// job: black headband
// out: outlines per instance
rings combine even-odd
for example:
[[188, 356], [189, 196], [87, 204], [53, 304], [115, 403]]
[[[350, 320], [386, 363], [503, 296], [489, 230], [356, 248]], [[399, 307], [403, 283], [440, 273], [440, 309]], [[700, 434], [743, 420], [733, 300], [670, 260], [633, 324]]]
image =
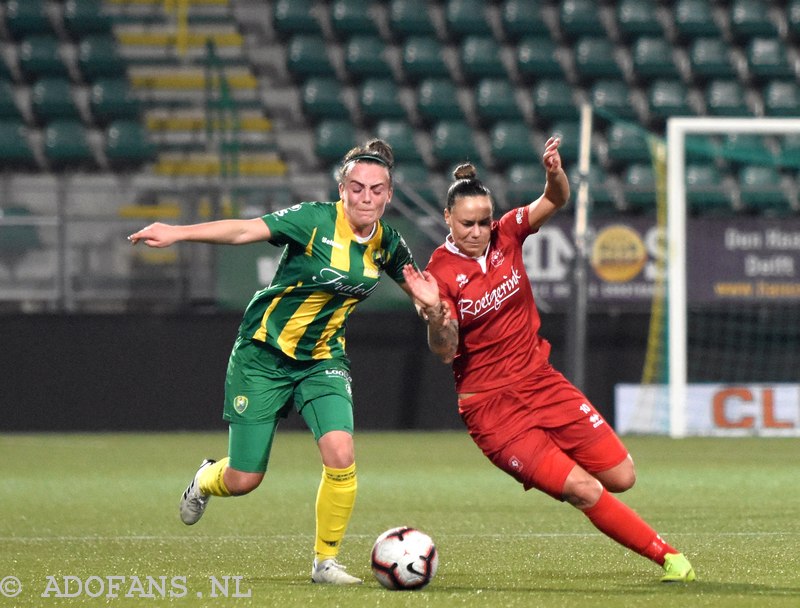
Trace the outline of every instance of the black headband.
[[365, 160], [372, 161], [376, 162], [388, 168], [391, 168], [390, 162], [389, 164], [386, 159], [376, 154], [370, 153], [362, 153], [353, 156], [347, 160], [347, 163]]

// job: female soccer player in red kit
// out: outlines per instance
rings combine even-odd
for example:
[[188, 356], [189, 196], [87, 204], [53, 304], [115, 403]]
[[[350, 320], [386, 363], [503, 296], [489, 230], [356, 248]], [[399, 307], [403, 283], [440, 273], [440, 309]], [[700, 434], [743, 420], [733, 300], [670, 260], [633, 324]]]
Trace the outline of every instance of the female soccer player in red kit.
[[550, 343], [539, 335], [540, 319], [522, 257], [522, 243], [569, 201], [569, 185], [558, 150], [560, 139], [550, 138], [542, 155], [547, 177], [543, 195], [529, 204], [510, 211], [494, 222], [492, 196], [469, 163], [456, 168], [443, 217], [451, 230], [444, 244], [434, 251], [424, 274], [407, 265], [403, 273], [427, 323], [430, 350], [453, 367], [460, 414], [473, 440], [493, 463], [521, 483], [525, 489], [536, 488], [581, 510], [600, 531], [619, 543], [664, 567], [663, 582], [695, 581], [695, 572], [686, 557], [663, 540], [640, 516], [610, 493], [627, 491], [635, 483], [635, 466], [625, 446], [584, 394], [549, 364]]

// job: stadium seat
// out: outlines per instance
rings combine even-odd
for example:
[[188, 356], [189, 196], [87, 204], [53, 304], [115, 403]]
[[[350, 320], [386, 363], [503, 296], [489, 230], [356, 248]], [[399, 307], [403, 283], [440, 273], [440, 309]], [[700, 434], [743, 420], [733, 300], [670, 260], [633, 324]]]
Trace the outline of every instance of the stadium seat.
[[562, 158], [563, 164], [566, 166], [577, 162], [580, 148], [580, 124], [576, 121], [556, 121], [550, 127], [546, 134], [548, 136], [555, 136], [561, 138], [561, 143], [559, 147], [559, 152]]
[[469, 162], [475, 163], [480, 161], [478, 150], [475, 144], [473, 128], [466, 122], [455, 120], [442, 120], [435, 124], [432, 131], [432, 152], [438, 163], [442, 166], [452, 163]]
[[778, 31], [776, 26], [769, 17], [769, 4], [763, 0], [732, 0], [728, 9], [731, 35], [737, 40], [741, 41], [748, 40], [754, 37], [778, 37]]
[[753, 114], [748, 107], [746, 101], [744, 88], [737, 80], [731, 79], [716, 79], [710, 81], [706, 88], [706, 101], [708, 114], [718, 116], [749, 116]]
[[622, 80], [610, 80], [602, 79], [594, 83], [589, 92], [591, 105], [597, 110], [599, 118], [607, 120], [624, 119], [630, 120], [637, 119], [631, 95], [631, 88]]
[[559, 21], [561, 29], [566, 38], [571, 39], [586, 35], [606, 35], [598, 9], [598, 4], [593, 0], [565, 0], [560, 3], [559, 16]]
[[[587, 177], [589, 189], [590, 215], [596, 215], [616, 214], [618, 211], [616, 198], [612, 190], [609, 186], [610, 178], [601, 165], [595, 163], [591, 163]], [[581, 177], [578, 165], [574, 165], [566, 171], [569, 177], [574, 199], [577, 195], [579, 190]]]
[[648, 86], [647, 95], [650, 114], [656, 121], [662, 121], [671, 116], [687, 116], [696, 114], [688, 103], [688, 88], [679, 80], [669, 80], [659, 79], [654, 81]]
[[357, 145], [357, 136], [356, 129], [349, 120], [328, 119], [320, 122], [315, 129], [315, 153], [323, 162], [338, 162], [347, 151]]
[[531, 82], [545, 78], [564, 78], [565, 74], [561, 65], [558, 60], [558, 53], [556, 45], [548, 35], [539, 35], [535, 36], [525, 36], [520, 38], [516, 46], [516, 56], [518, 72], [524, 81]]
[[635, 162], [625, 168], [622, 181], [623, 193], [628, 211], [648, 213], [656, 211], [656, 187], [655, 174], [651, 163]]
[[685, 138], [685, 150], [686, 162], [698, 163], [703, 164], [713, 163], [720, 157], [722, 144], [717, 136], [702, 134], [687, 134]]
[[795, 41], [800, 40], [800, 0], [790, 0], [787, 5], [786, 9], [786, 13], [788, 36]]
[[370, 2], [364, 2], [364, 0], [334, 0], [330, 8], [330, 15], [331, 25], [336, 34], [342, 37], [347, 37], [358, 34], [364, 35], [366, 34], [373, 35], [377, 35], [377, 28], [370, 14]]
[[296, 34], [289, 40], [287, 48], [287, 69], [296, 79], [303, 80], [311, 76], [329, 76], [335, 73], [327, 51], [327, 46], [321, 36], [310, 34]]
[[5, 25], [10, 35], [17, 40], [34, 35], [56, 35], [49, 17], [45, 0], [8, 0], [5, 4]]
[[36, 168], [36, 158], [28, 140], [27, 129], [21, 119], [6, 119], [0, 121], [0, 162], [4, 168], [28, 170]]
[[627, 40], [632, 40], [645, 35], [663, 36], [664, 31], [657, 17], [657, 3], [653, 0], [623, 0], [616, 6], [616, 20], [621, 36]]
[[707, 0], [678, 0], [673, 8], [673, 17], [676, 30], [679, 36], [685, 40], [689, 40], [700, 37], [722, 37], [722, 32], [715, 20], [712, 9], [712, 4]]
[[33, 35], [26, 38], [19, 43], [18, 49], [19, 65], [22, 73], [25, 78], [32, 81], [42, 77], [70, 77], [67, 68], [60, 55], [58, 41], [54, 36], [42, 35]]
[[105, 128], [105, 141], [104, 148], [106, 157], [112, 167], [116, 170], [130, 170], [139, 168], [142, 164], [154, 160], [157, 148], [150, 142], [146, 129], [138, 121], [130, 120], [114, 120]]
[[417, 91], [417, 108], [421, 118], [427, 125], [442, 119], [465, 119], [464, 113], [458, 102], [457, 88], [452, 80], [443, 78], [427, 78], [419, 84]]
[[68, 0], [64, 2], [63, 13], [63, 22], [66, 30], [75, 40], [90, 34], [103, 34], [107, 35], [112, 33], [112, 17], [107, 13], [101, 0]]
[[63, 119], [80, 120], [80, 115], [72, 95], [70, 83], [66, 78], [42, 78], [33, 85], [31, 92], [31, 104], [32, 110], [39, 124], [44, 124], [56, 119]]
[[98, 125], [103, 126], [116, 119], [137, 119], [141, 111], [141, 102], [133, 93], [127, 79], [121, 78], [110, 79], [102, 78], [93, 82], [90, 89], [90, 107], [94, 120]]
[[345, 66], [350, 77], [357, 81], [370, 77], [380, 77], [391, 76], [391, 69], [386, 58], [386, 46], [377, 35], [355, 34], [345, 43]]
[[505, 0], [502, 5], [502, 14], [501, 19], [504, 32], [511, 41], [518, 41], [524, 37], [532, 36], [537, 37], [550, 37], [546, 22], [543, 17], [539, 0]]
[[614, 123], [609, 128], [607, 133], [608, 153], [608, 161], [617, 168], [630, 163], [650, 163], [651, 157], [648, 142], [644, 130], [638, 126], [628, 123]]
[[510, 81], [504, 78], [485, 78], [478, 83], [475, 96], [476, 113], [483, 124], [490, 124], [500, 120], [522, 120], [523, 116], [515, 97], [515, 90]]
[[791, 80], [783, 81], [771, 81], [767, 83], [764, 92], [764, 102], [765, 112], [767, 116], [776, 116], [795, 117], [800, 116], [800, 88], [797, 83]]
[[577, 119], [579, 113], [573, 97], [573, 88], [566, 80], [544, 79], [534, 85], [532, 92], [534, 109], [534, 114], [537, 120], [545, 123], [561, 119]]
[[506, 73], [501, 57], [501, 51], [497, 42], [490, 36], [482, 36], [468, 35], [462, 41], [459, 47], [459, 55], [461, 62], [463, 75], [467, 81], [474, 82], [481, 78], [488, 77], [503, 77]]
[[574, 49], [576, 70], [580, 78], [585, 82], [591, 82], [597, 79], [606, 78], [614, 78], [623, 79], [624, 75], [620, 66], [616, 59], [613, 43], [607, 38], [603, 36], [586, 36], [580, 38], [575, 45]]
[[389, 26], [393, 34], [399, 39], [403, 39], [409, 36], [435, 36], [436, 30], [428, 13], [428, 2], [424, 0], [391, 0], [389, 8]]
[[343, 100], [343, 90], [341, 85], [335, 78], [328, 76], [310, 76], [301, 87], [301, 96], [303, 108], [306, 115], [314, 121], [327, 118], [348, 119], [350, 115], [349, 111]]
[[364, 81], [359, 87], [359, 99], [363, 117], [368, 121], [372, 121], [384, 118], [406, 118], [406, 111], [400, 100], [400, 94], [396, 83], [390, 78], [371, 78]]
[[633, 62], [634, 72], [639, 80], [647, 82], [655, 78], [676, 78], [680, 77], [673, 55], [673, 47], [664, 37], [645, 36], [638, 39], [634, 42], [631, 50]]
[[522, 205], [539, 197], [543, 192], [546, 178], [544, 169], [540, 163], [528, 161], [524, 158], [517, 158], [515, 163], [509, 165], [505, 172], [505, 182], [507, 206], [511, 208]]
[[779, 155], [778, 160], [781, 167], [797, 170], [800, 166], [800, 134], [796, 133], [788, 133], [779, 138]]
[[299, 34], [307, 34], [322, 35], [321, 27], [315, 15], [314, 7], [316, 3], [311, 0], [277, 0], [273, 5], [273, 27], [280, 36], [289, 37]]
[[686, 199], [689, 212], [696, 215], [719, 214], [730, 214], [733, 210], [733, 201], [731, 197], [731, 191], [724, 185], [722, 173], [712, 162], [687, 164], [685, 172], [686, 178]]
[[736, 71], [731, 59], [730, 48], [722, 38], [716, 37], [699, 37], [692, 41], [689, 47], [689, 58], [691, 70], [694, 76], [698, 81], [703, 82], [713, 78], [736, 78]]
[[375, 128], [375, 133], [377, 137], [386, 141], [392, 146], [396, 163], [412, 162], [417, 163], [423, 162], [420, 152], [415, 143], [414, 129], [406, 120], [392, 119], [384, 119], [376, 123]]
[[769, 145], [767, 137], [756, 133], [729, 133], [723, 136], [720, 150], [720, 154], [730, 165], [744, 165], [750, 163], [768, 162], [772, 160], [777, 161], [777, 157]]
[[[393, 171], [393, 177], [395, 185], [394, 197], [398, 197], [408, 204], [414, 205], [413, 196], [418, 196], [431, 205], [441, 209], [442, 205], [432, 185], [431, 174], [424, 164], [420, 162], [411, 162], [405, 161], [397, 163]], [[407, 196], [404, 190], [410, 189], [413, 195]]]
[[435, 37], [410, 36], [403, 42], [402, 65], [405, 76], [410, 82], [417, 82], [423, 78], [438, 77], [451, 77], [444, 56], [443, 47]]
[[767, 79], [780, 78], [791, 79], [795, 77], [795, 72], [788, 59], [785, 42], [778, 38], [753, 38], [748, 42], [746, 53], [750, 74], [755, 81], [763, 81]]
[[0, 120], [4, 121], [9, 119], [14, 120], [23, 118], [15, 100], [15, 92], [14, 85], [9, 81], [4, 79], [0, 79]]
[[446, 0], [445, 9], [445, 15], [446, 25], [451, 37], [457, 39], [466, 36], [492, 36], [492, 31], [485, 13], [486, 3], [482, 0]]
[[496, 167], [503, 168], [515, 163], [525, 163], [536, 164], [537, 152], [533, 144], [531, 131], [523, 121], [499, 121], [490, 130], [489, 134], [491, 154]]
[[84, 78], [89, 81], [105, 77], [117, 78], [126, 74], [127, 62], [121, 55], [117, 42], [112, 36], [91, 34], [83, 37], [78, 45], [78, 63]]
[[74, 169], [96, 169], [95, 159], [89, 144], [86, 131], [83, 125], [77, 120], [62, 120], [53, 121], [46, 125], [44, 132], [44, 152], [49, 162], [51, 169], [55, 170]]
[[774, 167], [759, 165], [746, 165], [740, 168], [738, 175], [738, 184], [743, 211], [760, 214], [781, 216], [791, 212], [791, 202], [781, 184], [781, 176]]

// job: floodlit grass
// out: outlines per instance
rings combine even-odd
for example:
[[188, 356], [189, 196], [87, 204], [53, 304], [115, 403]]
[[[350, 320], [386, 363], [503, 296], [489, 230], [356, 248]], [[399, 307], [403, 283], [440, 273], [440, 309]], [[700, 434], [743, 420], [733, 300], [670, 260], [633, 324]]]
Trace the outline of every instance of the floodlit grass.
[[[0, 606], [247, 606], [406, 607], [410, 606], [555, 607], [707, 606], [711, 607], [800, 606], [800, 441], [780, 439], [704, 439], [625, 438], [637, 464], [639, 482], [622, 497], [668, 540], [689, 555], [700, 580], [692, 585], [659, 584], [660, 568], [605, 538], [578, 512], [537, 492], [526, 492], [486, 461], [464, 433], [361, 433], [357, 438], [359, 497], [340, 558], [366, 584], [350, 589], [310, 584], [315, 496], [321, 470], [310, 433], [278, 432], [267, 478], [261, 488], [246, 497], [212, 500], [204, 519], [192, 528], [181, 524], [177, 512], [178, 497], [203, 457], [225, 455], [227, 434], [40, 434], [0, 435], [0, 460], [4, 474], [0, 516], [0, 592], [9, 592], [15, 576], [23, 587], [15, 598], [0, 596]], [[374, 538], [385, 529], [402, 524], [417, 526], [432, 536], [440, 550], [440, 572], [428, 588], [415, 592], [384, 591], [370, 575], [368, 557]]]

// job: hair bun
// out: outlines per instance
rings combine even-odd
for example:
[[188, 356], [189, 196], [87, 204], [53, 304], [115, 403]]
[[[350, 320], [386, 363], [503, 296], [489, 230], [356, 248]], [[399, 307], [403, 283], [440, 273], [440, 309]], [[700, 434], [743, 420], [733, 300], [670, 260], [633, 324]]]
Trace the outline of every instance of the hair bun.
[[454, 171], [453, 170], [453, 175], [456, 180], [471, 180], [477, 178], [477, 171], [475, 167], [470, 163], [465, 163], [456, 167]]

